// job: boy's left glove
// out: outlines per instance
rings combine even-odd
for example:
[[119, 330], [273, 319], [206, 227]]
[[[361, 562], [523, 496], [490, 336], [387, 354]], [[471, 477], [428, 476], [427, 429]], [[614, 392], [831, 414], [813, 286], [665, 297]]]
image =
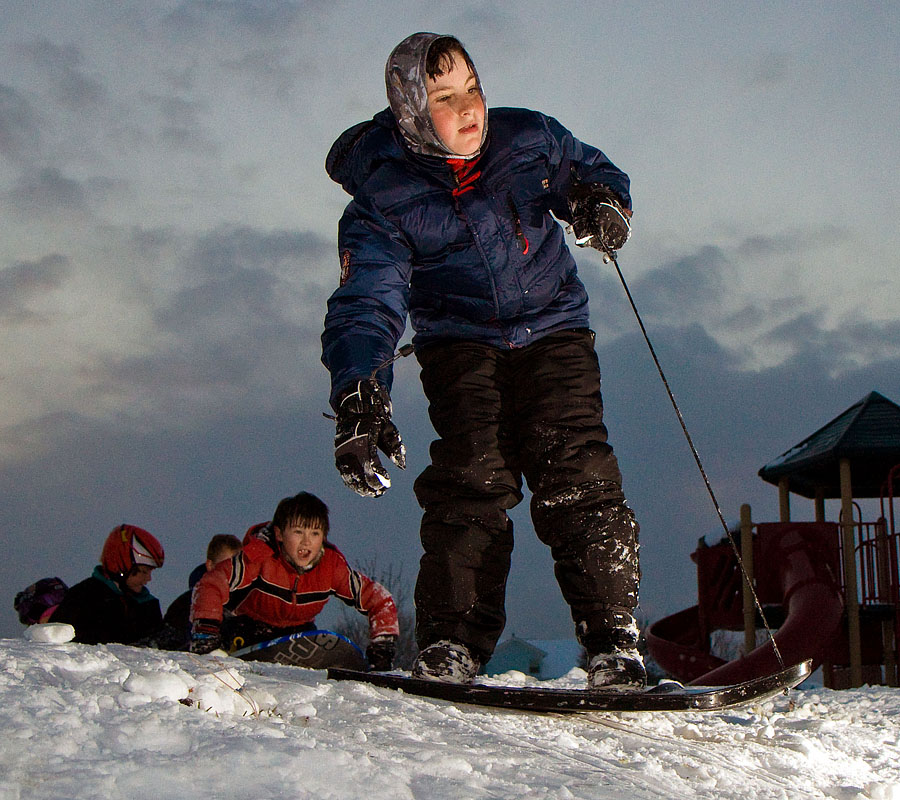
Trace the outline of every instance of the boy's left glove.
[[612, 252], [621, 248], [630, 237], [631, 227], [629, 219], [631, 212], [623, 207], [614, 193], [601, 184], [580, 184], [573, 189], [569, 198], [569, 202], [572, 214], [572, 228], [579, 246], [590, 246], [603, 252]]
[[377, 452], [380, 448], [395, 465], [402, 469], [406, 468], [406, 457], [405, 448], [396, 427], [391, 420], [392, 407], [388, 391], [374, 379], [362, 380], [342, 398], [337, 412], [335, 442], [335, 464], [345, 484], [360, 495], [374, 497], [382, 495], [391, 485], [390, 477], [382, 465]]
[[392, 669], [394, 659], [396, 651], [396, 637], [389, 635], [375, 637], [370, 643], [366, 651], [366, 656], [371, 670], [376, 671], [388, 671]]

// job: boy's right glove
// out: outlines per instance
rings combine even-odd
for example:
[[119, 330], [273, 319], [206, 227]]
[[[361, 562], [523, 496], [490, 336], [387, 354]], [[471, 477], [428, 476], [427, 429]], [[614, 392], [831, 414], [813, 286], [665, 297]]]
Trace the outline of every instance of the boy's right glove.
[[381, 449], [395, 465], [402, 469], [406, 467], [405, 449], [397, 429], [391, 420], [392, 407], [388, 391], [373, 378], [362, 380], [341, 399], [337, 412], [335, 442], [335, 464], [345, 484], [362, 496], [376, 497], [382, 495], [391, 485], [390, 477], [380, 462], [377, 449]]
[[612, 252], [621, 248], [629, 238], [631, 232], [630, 211], [624, 208], [614, 193], [601, 184], [580, 184], [573, 189], [569, 198], [570, 207], [572, 212], [572, 228], [579, 246], [590, 246], [603, 252]]
[[190, 652], [201, 655], [209, 653], [217, 649], [222, 649], [223, 644], [220, 631], [220, 626], [215, 620], [198, 620], [193, 624], [190, 645]]
[[372, 640], [366, 650], [366, 656], [371, 670], [376, 671], [388, 671], [392, 669], [396, 650], [396, 637], [389, 635], [379, 636]]

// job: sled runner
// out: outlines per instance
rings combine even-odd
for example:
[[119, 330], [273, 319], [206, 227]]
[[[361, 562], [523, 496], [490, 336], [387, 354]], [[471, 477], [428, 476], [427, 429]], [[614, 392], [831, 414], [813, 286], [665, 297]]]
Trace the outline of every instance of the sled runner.
[[640, 712], [647, 711], [716, 711], [763, 701], [799, 684], [811, 673], [811, 661], [806, 661], [774, 674], [727, 686], [707, 687], [684, 686], [676, 682], [667, 682], [640, 692], [545, 688], [532, 686], [516, 687], [475, 684], [463, 685], [421, 680], [397, 674], [366, 672], [337, 668], [328, 668], [328, 678], [336, 680], [355, 680], [386, 688], [401, 690], [409, 694], [459, 703], [523, 710], [542, 713], [570, 713], [592, 711]]

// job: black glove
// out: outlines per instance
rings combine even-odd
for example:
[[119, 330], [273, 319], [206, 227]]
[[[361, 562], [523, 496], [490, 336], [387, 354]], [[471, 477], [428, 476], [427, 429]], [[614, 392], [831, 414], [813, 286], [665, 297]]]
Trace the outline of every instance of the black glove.
[[366, 655], [371, 671], [388, 671], [392, 669], [394, 659], [396, 651], [396, 640], [394, 636], [386, 635], [388, 636], [379, 636], [372, 640], [366, 650]]
[[621, 249], [631, 234], [630, 211], [626, 210], [613, 192], [599, 184], [580, 184], [572, 190], [569, 199], [572, 216], [572, 228], [579, 246], [590, 246], [603, 252], [609, 253]]
[[219, 625], [215, 620], [197, 620], [192, 627], [190, 646], [190, 652], [197, 654], [207, 654], [217, 649], [221, 649], [223, 645]]
[[396, 466], [405, 470], [406, 462], [405, 449], [397, 429], [391, 420], [392, 407], [388, 391], [372, 378], [358, 382], [355, 388], [342, 398], [337, 412], [335, 442], [335, 464], [345, 484], [360, 495], [375, 497], [382, 495], [391, 485], [389, 475], [380, 462], [377, 449], [381, 449]]

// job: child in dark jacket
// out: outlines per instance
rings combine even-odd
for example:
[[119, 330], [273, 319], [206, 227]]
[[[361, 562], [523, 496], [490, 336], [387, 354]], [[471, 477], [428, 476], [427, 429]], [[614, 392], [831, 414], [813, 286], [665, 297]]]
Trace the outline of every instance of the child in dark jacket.
[[189, 649], [191, 638], [190, 608], [193, 589], [202, 576], [212, 569], [221, 561], [230, 559], [242, 550], [242, 541], [232, 534], [215, 534], [208, 543], [205, 561], [194, 568], [188, 576], [188, 589], [172, 601], [167, 609], [163, 619], [166, 624], [179, 638], [177, 649]]
[[167, 641], [160, 641], [164, 631], [159, 601], [145, 588], [151, 579], [152, 570], [163, 566], [164, 550], [158, 540], [144, 529], [130, 525], [119, 525], [107, 536], [102, 550], [100, 563], [89, 577], [68, 589], [63, 599], [52, 614], [50, 621], [68, 623], [75, 628], [75, 641], [87, 644], [119, 643], [167, 647]]
[[230, 648], [236, 636], [248, 645], [276, 637], [314, 628], [314, 621], [332, 595], [368, 616], [370, 638], [367, 657], [372, 668], [383, 670], [391, 669], [399, 632], [397, 611], [391, 595], [385, 587], [350, 567], [342, 553], [327, 541], [329, 522], [327, 506], [318, 498], [305, 491], [279, 502], [271, 521], [253, 526], [245, 536], [241, 552], [221, 562], [201, 577], [194, 589], [191, 607], [192, 632], [191, 651], [204, 654], [223, 646]]
[[646, 683], [634, 617], [639, 585], [638, 526], [622, 492], [620, 472], [603, 423], [599, 368], [589, 324], [587, 295], [557, 218], [572, 224], [577, 242], [612, 254], [630, 236], [629, 178], [598, 150], [579, 141], [554, 119], [527, 109], [487, 108], [475, 65], [457, 38], [418, 32], [397, 45], [386, 65], [389, 109], [345, 132], [332, 146], [325, 168], [353, 197], [338, 226], [341, 282], [329, 301], [323, 336], [323, 361], [332, 375], [331, 403], [337, 413], [335, 460], [345, 484], [364, 496], [380, 496], [391, 484], [376, 452], [380, 448], [396, 466], [405, 467], [405, 450], [391, 416], [389, 363], [409, 315], [431, 420], [439, 437], [431, 446], [432, 462], [417, 479], [414, 491], [424, 511], [420, 534], [424, 550], [415, 593], [419, 655], [412, 674], [427, 679], [468, 683], [490, 656], [505, 624], [505, 588], [514, 538], [507, 510], [522, 500], [523, 476], [532, 492], [531, 513], [537, 535], [551, 548], [559, 584], [572, 612], [577, 637], [589, 654], [588, 687], [636, 688]]

